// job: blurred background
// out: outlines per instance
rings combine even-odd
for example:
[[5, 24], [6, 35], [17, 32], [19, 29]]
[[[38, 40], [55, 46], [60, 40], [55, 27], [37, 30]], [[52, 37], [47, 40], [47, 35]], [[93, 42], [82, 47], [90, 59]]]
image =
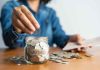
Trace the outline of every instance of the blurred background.
[[[47, 5], [53, 8], [57, 11], [57, 14], [60, 19], [61, 24], [63, 28], [67, 34], [74, 34], [78, 33], [82, 35], [84, 38], [89, 39], [100, 36], [100, 30], [99, 32], [100, 26], [100, 0], [52, 0], [51, 3], [50, 3]], [[2, 37], [1, 24], [0, 27], [0, 48], [4, 48], [6, 47], [3, 42]], [[9, 1], [7, 0], [0, 0], [0, 11], [1, 13], [1, 9], [3, 5], [6, 1]]]

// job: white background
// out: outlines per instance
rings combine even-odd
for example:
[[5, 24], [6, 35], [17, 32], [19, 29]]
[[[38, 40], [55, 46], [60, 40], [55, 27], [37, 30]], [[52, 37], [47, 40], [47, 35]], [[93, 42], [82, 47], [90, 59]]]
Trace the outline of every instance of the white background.
[[[83, 37], [88, 39], [100, 36], [100, 0], [54, 0], [48, 5], [53, 8], [57, 11], [57, 15], [59, 16], [61, 23], [61, 24], [63, 28], [67, 34], [75, 34], [77, 33], [82, 35]], [[0, 47], [4, 47], [4, 45], [2, 41], [1, 33], [1, 29], [0, 32], [0, 40], [1, 38], [0, 43], [1, 44]], [[1, 10], [1, 6], [7, 1], [9, 0], [2, 0], [2, 1], [0, 0], [0, 8]]]
[[51, 6], [58, 11], [57, 12], [57, 13], [61, 21], [61, 23], [63, 27], [66, 32], [66, 33], [71, 34], [77, 33], [81, 34], [84, 38], [91, 38], [95, 37], [100, 36], [100, 0], [56, 0], [50, 4], [52, 4]]

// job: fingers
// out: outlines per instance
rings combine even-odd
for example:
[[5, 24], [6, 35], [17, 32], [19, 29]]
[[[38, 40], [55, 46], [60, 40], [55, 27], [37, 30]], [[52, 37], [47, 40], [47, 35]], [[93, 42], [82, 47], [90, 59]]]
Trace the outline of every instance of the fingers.
[[23, 5], [21, 5], [21, 9], [22, 11], [31, 22], [37, 30], [38, 28], [39, 30], [40, 26], [39, 23], [37, 21], [30, 11]]
[[14, 19], [17, 19], [14, 15], [12, 19], [13, 26], [14, 28], [17, 33], [21, 33], [22, 31], [20, 28], [16, 27], [15, 22], [16, 24], [16, 20]]
[[17, 33], [22, 33], [22, 30], [19, 28], [15, 26], [14, 27]]
[[93, 47], [90, 45], [81, 45], [79, 46], [78, 46], [77, 50], [80, 52], [87, 52], [87, 48], [88, 49]]
[[82, 45], [83, 43], [83, 39], [80, 34], [76, 34], [75, 37], [76, 35], [76, 40], [77, 44]]
[[22, 22], [15, 16], [13, 16], [13, 25], [16, 31], [16, 32], [21, 33], [22, 32], [30, 34], [32, 34], [32, 32], [24, 26]]
[[[26, 27], [24, 31], [26, 30], [30, 30], [31, 32], [35, 32], [36, 29], [35, 28], [26, 16], [21, 10], [20, 7], [16, 7], [14, 10], [14, 15], [16, 15], [18, 19], [22, 22], [23, 26]], [[19, 21], [18, 22], [19, 24]]]
[[76, 35], [70, 35], [70, 39], [69, 42], [74, 42], [79, 45], [82, 45], [83, 44], [83, 40], [81, 36], [78, 34], [74, 34]]
[[83, 44], [82, 40], [77, 40], [76, 44], [81, 45]]

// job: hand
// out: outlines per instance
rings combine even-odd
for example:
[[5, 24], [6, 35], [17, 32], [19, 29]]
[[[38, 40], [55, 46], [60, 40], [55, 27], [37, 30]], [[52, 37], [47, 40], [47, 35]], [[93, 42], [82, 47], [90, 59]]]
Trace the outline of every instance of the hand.
[[35, 29], [39, 29], [40, 27], [39, 23], [37, 21], [30, 11], [27, 9], [28, 8], [23, 5], [22, 5], [18, 7], [16, 7], [14, 8], [12, 18], [12, 23], [15, 30], [16, 31], [19, 33], [23, 32], [26, 33], [31, 34], [37, 30]]
[[86, 45], [83, 44], [81, 45], [79, 45], [76, 50], [79, 52], [89, 52], [87, 51], [89, 48], [93, 48], [91, 47], [93, 46], [89, 45], [84, 44]]
[[85, 52], [86, 52], [87, 49], [93, 47], [90, 45], [84, 44], [84, 39], [78, 34], [74, 35], [70, 35], [70, 39], [69, 42], [73, 42], [73, 43], [77, 44], [77, 48], [71, 50], [76, 50], [80, 52], [80, 51]]
[[83, 42], [83, 38], [78, 34], [74, 34], [76, 35], [70, 35], [70, 37], [69, 42], [73, 42], [79, 45], [81, 45]]

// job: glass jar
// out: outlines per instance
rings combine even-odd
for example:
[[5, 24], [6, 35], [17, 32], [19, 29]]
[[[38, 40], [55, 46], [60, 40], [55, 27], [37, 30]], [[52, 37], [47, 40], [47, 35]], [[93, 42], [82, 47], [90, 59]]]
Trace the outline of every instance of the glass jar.
[[42, 63], [46, 62], [49, 58], [49, 51], [48, 38], [46, 37], [27, 37], [26, 40], [26, 45], [24, 50], [25, 56], [24, 55], [25, 60], [29, 63]]

